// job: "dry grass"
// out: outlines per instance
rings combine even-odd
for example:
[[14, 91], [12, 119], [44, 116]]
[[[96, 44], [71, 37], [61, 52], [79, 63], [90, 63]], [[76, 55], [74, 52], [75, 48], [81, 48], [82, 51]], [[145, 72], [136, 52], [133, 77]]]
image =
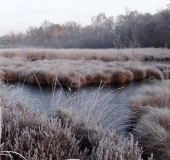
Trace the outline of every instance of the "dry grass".
[[164, 64], [157, 64], [156, 67], [160, 70], [162, 71], [163, 75], [166, 79], [170, 79], [170, 65]]
[[163, 83], [161, 82], [162, 83], [157, 82], [156, 85], [155, 85], [151, 87], [145, 87], [140, 95], [135, 96], [130, 99], [130, 109], [134, 112], [143, 108], [146, 106], [159, 107], [169, 106], [170, 104], [170, 85], [169, 81], [164, 81]]
[[[41, 114], [35, 110], [28, 109], [26, 105], [21, 102], [14, 103], [10, 103], [2, 96], [5, 91], [1, 86], [0, 91], [2, 92], [0, 97], [2, 109], [2, 143], [5, 143], [2, 147], [3, 150], [13, 151], [17, 152], [21, 154], [28, 160], [61, 160], [69, 158], [78, 158], [82, 160], [142, 160], [141, 156], [142, 150], [138, 147], [138, 143], [134, 141], [133, 134], [126, 137], [122, 135], [116, 135], [115, 132], [108, 129], [106, 130], [101, 127], [102, 126], [97, 123], [103, 121], [103, 110], [95, 112], [99, 114], [94, 114], [94, 108], [98, 106], [98, 94], [92, 96], [96, 96], [89, 101], [84, 104], [86, 109], [82, 112], [75, 112], [74, 107], [71, 102], [66, 104], [63, 100], [62, 105], [58, 104], [59, 107], [55, 115], [47, 117], [45, 114]], [[106, 103], [107, 99], [103, 98], [102, 101], [104, 103], [99, 102], [102, 106]], [[18, 160], [20, 158], [16, 155], [11, 153], [14, 159]], [[9, 158], [2, 155], [1, 157], [8, 160]], [[66, 109], [61, 108], [64, 104]], [[67, 105], [70, 105], [69, 109]]]
[[144, 151], [144, 154], [146, 154], [150, 155], [150, 153], [154, 153], [154, 157], [156, 160], [160, 159], [159, 160], [163, 159], [168, 160], [170, 157], [170, 149], [169, 151], [170, 143], [170, 111], [169, 107], [159, 108], [154, 108], [148, 107], [148, 112], [141, 117], [136, 126], [134, 132], [135, 136], [139, 142], [139, 144], [143, 147]]
[[16, 81], [20, 80], [32, 84], [39, 82], [41, 84], [46, 84], [51, 85], [55, 83], [57, 86], [58, 82], [64, 86], [68, 87], [69, 86], [77, 88], [90, 83], [96, 83], [100, 84], [101, 81], [105, 83], [123, 83], [135, 80], [141, 80], [151, 78], [159, 79], [163, 78], [164, 70], [160, 71], [156, 66], [150, 65], [145, 65], [141, 62], [128, 61], [110, 62], [95, 61], [93, 60], [89, 61], [81, 60], [64, 60], [60, 59], [56, 60], [44, 60], [30, 61], [26, 62], [13, 59], [6, 58], [2, 58], [0, 61], [0, 75], [4, 80], [9, 82]]
[[144, 148], [144, 155], [148, 155], [152, 153], [154, 153], [154, 159], [158, 160], [165, 159], [170, 159], [170, 150], [169, 152], [170, 144], [170, 111], [170, 81], [164, 81], [162, 82], [158, 82], [154, 85], [151, 87], [147, 87], [142, 90], [144, 91], [140, 94], [136, 96], [131, 98], [130, 103], [130, 108], [132, 112], [132, 120], [133, 132], [135, 136], [135, 137], [139, 142], [140, 146]]
[[152, 67], [154, 68], [148, 67], [145, 68], [146, 74], [146, 78], [152, 77], [156, 79], [163, 79], [163, 77], [162, 73], [159, 69], [155, 67], [156, 68]]
[[0, 50], [0, 77], [9, 82], [20, 80], [32, 84], [38, 83], [52, 85], [54, 84], [59, 85], [59, 83], [66, 87], [70, 86], [75, 88], [80, 87], [86, 84], [93, 83], [100, 83], [101, 81], [105, 83], [125, 83], [129, 81], [137, 80], [141, 80], [150, 78], [161, 79], [163, 78], [168, 66], [170, 69], [170, 64], [166, 67], [161, 65], [146, 65], [141, 62], [137, 61], [125, 61], [128, 60], [145, 60], [146, 57], [160, 57], [161, 60], [163, 56], [164, 57], [170, 57], [169, 50], [167, 49], [155, 49], [151, 48], [147, 49], [135, 49], [135, 58], [130, 49], [121, 49], [121, 55], [118, 60], [117, 56], [117, 50], [111, 49], [94, 49], [57, 49], [59, 50], [51, 49], [28, 49], [25, 48], [21, 49], [6, 49]]

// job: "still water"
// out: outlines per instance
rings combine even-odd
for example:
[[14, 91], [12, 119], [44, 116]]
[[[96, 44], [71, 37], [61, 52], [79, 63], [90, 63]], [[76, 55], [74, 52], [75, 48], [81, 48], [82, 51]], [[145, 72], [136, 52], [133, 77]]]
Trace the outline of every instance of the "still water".
[[128, 119], [129, 111], [129, 98], [141, 92], [142, 88], [149, 85], [152, 85], [152, 83], [148, 81], [141, 82], [134, 82], [123, 84], [108, 84], [101, 87], [94, 85], [87, 85], [82, 87], [78, 89], [61, 88], [61, 87], [54, 88], [50, 86], [42, 86], [34, 85], [19, 83], [15, 83], [8, 85], [10, 86], [6, 93], [6, 95], [11, 102], [21, 101], [29, 105], [28, 107], [37, 109], [41, 112], [45, 112], [49, 115], [55, 113], [58, 107], [68, 107], [72, 108], [77, 111], [82, 111], [88, 116], [97, 121], [100, 121], [105, 128], [111, 125], [119, 131], [126, 131], [127, 126], [125, 126], [129, 124]]
[[142, 63], [151, 65], [154, 64], [152, 65], [159, 64], [170, 65], [170, 61], [144, 61]]

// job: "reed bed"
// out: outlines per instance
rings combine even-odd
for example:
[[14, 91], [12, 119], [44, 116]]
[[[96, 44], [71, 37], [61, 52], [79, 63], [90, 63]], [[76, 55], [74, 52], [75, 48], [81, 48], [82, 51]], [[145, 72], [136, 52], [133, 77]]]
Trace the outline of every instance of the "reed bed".
[[148, 155], [152, 153], [154, 153], [154, 158], [155, 160], [170, 159], [170, 149], [169, 151], [170, 145], [170, 98], [170, 81], [165, 81], [165, 80], [161, 82], [158, 82], [152, 86], [144, 88], [140, 95], [135, 95], [137, 96], [131, 98], [130, 102], [130, 106], [132, 113], [133, 128], [133, 132], [135, 137], [135, 139], [139, 141], [139, 145], [144, 148], [144, 155]]
[[[2, 134], [1, 143], [4, 143], [0, 150], [13, 151], [23, 155], [27, 160], [61, 160], [71, 158], [78, 158], [82, 160], [141, 160], [142, 149], [138, 147], [138, 143], [134, 141], [133, 135], [131, 134], [128, 136], [121, 135], [117, 135], [114, 130], [104, 129], [98, 122], [102, 119], [102, 115], [98, 115], [97, 121], [95, 121], [96, 118], [89, 119], [87, 115], [94, 113], [88, 111], [91, 110], [95, 107], [96, 103], [97, 102], [93, 101], [93, 105], [86, 103], [88, 106], [86, 112], [80, 112], [81, 114], [75, 113], [71, 103], [69, 109], [66, 105], [65, 108], [61, 108], [62, 105], [58, 104], [58, 106], [55, 114], [48, 116], [46, 114], [42, 114], [36, 110], [32, 109], [28, 109], [27, 105], [21, 102], [14, 103], [10, 103], [3, 95], [5, 91], [4, 88], [0, 88], [1, 94], [0, 99], [2, 110]], [[15, 160], [21, 159], [18, 155], [10, 153]], [[1, 158], [9, 160], [11, 158], [1, 155]], [[152, 157], [148, 159], [152, 160]], [[88, 107], [92, 106], [92, 108]], [[87, 114], [83, 114], [88, 112]]]
[[12, 58], [16, 58], [21, 60], [32, 61], [47, 59], [50, 60], [59, 59], [80, 60], [98, 60], [107, 62], [112, 61], [119, 60], [117, 61], [134, 60], [149, 61], [158, 60], [170, 60], [170, 50], [168, 49], [156, 48], [158, 49], [152, 48], [140, 48], [132, 49], [128, 48], [124, 49], [120, 49], [118, 53], [118, 49], [47, 49], [27, 48], [22, 48], [18, 49], [12, 48], [14, 49], [1, 49], [0, 52], [0, 57]]
[[55, 60], [50, 60], [44, 59], [46, 60], [29, 61], [27, 62], [19, 60], [15, 58], [4, 58], [4, 57], [0, 59], [0, 77], [4, 79], [4, 80], [8, 82], [17, 81], [21, 81], [33, 84], [39, 83], [40, 84], [46, 84], [51, 85], [55, 84], [56, 86], [60, 84], [65, 87], [71, 87], [75, 88], [80, 87], [86, 84], [96, 83], [99, 84], [102, 82], [107, 83], [123, 83], [130, 82], [136, 80], [142, 80], [150, 78], [161, 79], [163, 78], [164, 69], [160, 69], [153, 65], [146, 65], [141, 62], [137, 61], [121, 61], [105, 62], [94, 60], [89, 61], [83, 60], [65, 60], [61, 59]]

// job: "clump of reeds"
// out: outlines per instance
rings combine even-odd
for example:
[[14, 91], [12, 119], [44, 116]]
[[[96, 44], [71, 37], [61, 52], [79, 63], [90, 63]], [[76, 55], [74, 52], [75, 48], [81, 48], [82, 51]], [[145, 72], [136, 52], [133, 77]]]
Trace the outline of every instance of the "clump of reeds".
[[[111, 159], [116, 160], [142, 160], [141, 156], [142, 150], [138, 147], [138, 143], [134, 141], [133, 134], [126, 137], [123, 135], [117, 135], [113, 130], [105, 129], [98, 123], [103, 121], [102, 108], [105, 103], [106, 103], [106, 99], [102, 99], [100, 103], [102, 107], [93, 99], [88, 101], [84, 104], [87, 108], [83, 112], [80, 107], [84, 105], [81, 103], [79, 108], [80, 112], [76, 112], [72, 107], [72, 102], [68, 108], [69, 103], [62, 101], [62, 105], [58, 108], [56, 113], [51, 116], [47, 116], [46, 114], [42, 114], [34, 109], [28, 109], [27, 105], [21, 102], [14, 103], [10, 103], [4, 97], [2, 93], [0, 97], [0, 102], [2, 109], [2, 135], [1, 142], [4, 143], [2, 149], [5, 150], [17, 152], [23, 155], [26, 159], [31, 160], [46, 160], [44, 159], [53, 160], [55, 159], [60, 160], [71, 158], [77, 158], [83, 160], [95, 160], [93, 159], [104, 160], [102, 159], [109, 160]], [[18, 155], [11, 153], [14, 159], [19, 159]], [[99, 111], [94, 110], [95, 106], [99, 108]], [[9, 159], [9, 157], [2, 156], [3, 159]], [[95, 100], [98, 99], [98, 95], [95, 96]], [[0, 91], [5, 92], [1, 87]], [[60, 108], [66, 105], [65, 108]], [[70, 98], [68, 96], [67, 100]]]

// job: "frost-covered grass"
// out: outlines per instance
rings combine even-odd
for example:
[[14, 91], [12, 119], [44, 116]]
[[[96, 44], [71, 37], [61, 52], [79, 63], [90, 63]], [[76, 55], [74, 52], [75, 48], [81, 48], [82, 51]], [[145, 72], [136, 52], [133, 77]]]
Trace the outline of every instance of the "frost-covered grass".
[[136, 96], [131, 98], [130, 103], [130, 107], [132, 112], [132, 116], [134, 131], [133, 131], [135, 138], [139, 141], [139, 145], [144, 148], [144, 153], [145, 155], [149, 155], [150, 153], [154, 153], [154, 159], [158, 160], [163, 159], [170, 159], [170, 105], [170, 81], [165, 81], [161, 82], [158, 82], [154, 85], [149, 87], [144, 88], [143, 92], [140, 94]]
[[132, 81], [136, 80], [140, 80], [147, 79], [151, 77], [157, 79], [163, 78], [163, 74], [164, 69], [157, 67], [153, 65], [146, 65], [141, 62], [137, 61], [121, 61], [105, 62], [93, 60], [89, 61], [81, 60], [64, 60], [60, 59], [56, 60], [41, 60], [24, 62], [24, 61], [15, 60], [15, 58], [0, 58], [0, 75], [4, 80], [9, 82], [14, 81], [23, 81], [32, 84], [39, 82], [41, 84], [46, 84], [50, 85], [54, 84], [57, 85], [61, 84], [62, 86], [71, 87], [79, 87], [83, 85], [88, 84], [95, 83], [100, 84], [101, 81], [105, 83], [123, 83]]
[[20, 49], [1, 49], [0, 52], [0, 57], [16, 58], [16, 59], [24, 61], [31, 61], [47, 59], [51, 60], [58, 59], [82, 60], [98, 60], [103, 61], [124, 60], [140, 60], [144, 61], [153, 60], [170, 60], [170, 51], [169, 49], [165, 49], [157, 48], [158, 49], [152, 48], [143, 48], [129, 49], [131, 48], [125, 49], [121, 49], [118, 55], [118, 50], [116, 49], [46, 49], [26, 48]]
[[[147, 79], [151, 77], [157, 79], [163, 78], [164, 71], [166, 70], [167, 66], [160, 65], [150, 65], [142, 64], [141, 60], [149, 60], [150, 56], [150, 60], [157, 59], [163, 59], [167, 60], [170, 55], [169, 49], [156, 49], [152, 48], [144, 49], [135, 49], [133, 54], [131, 49], [121, 49], [119, 56], [116, 49], [57, 49], [59, 50], [51, 49], [28, 49], [24, 48], [22, 49], [4, 49], [0, 50], [0, 77], [9, 82], [14, 81], [22, 81], [33, 84], [38, 82], [41, 84], [46, 84], [51, 85], [53, 84], [58, 85], [59, 83], [63, 86], [70, 87], [79, 87], [83, 85], [91, 83], [95, 83], [99, 84], [101, 81], [105, 83], [124, 83], [130, 81]], [[170, 64], [168, 66], [170, 69]]]
[[[46, 114], [41, 114], [37, 111], [33, 109], [28, 109], [27, 105], [21, 102], [13, 103], [9, 103], [7, 99], [5, 99], [3, 95], [6, 89], [1, 87], [0, 90], [2, 92], [0, 98], [0, 102], [2, 109], [2, 136], [1, 143], [5, 143], [4, 144], [1, 149], [4, 150], [17, 152], [21, 154], [28, 160], [61, 160], [69, 158], [78, 158], [82, 160], [141, 160], [142, 149], [138, 147], [138, 143], [134, 141], [133, 135], [131, 134], [125, 136], [123, 135], [117, 135], [114, 129], [105, 129], [100, 125], [103, 120], [103, 113], [104, 113], [102, 109], [98, 110], [97, 115], [93, 112], [95, 107], [98, 107], [98, 101], [97, 96], [92, 97], [92, 100], [87, 100], [85, 104], [84, 103], [86, 109], [82, 112], [78, 112], [74, 107], [72, 102], [72, 98], [68, 101], [67, 105], [63, 106], [64, 102], [55, 104], [57, 109], [55, 113], [50, 116], [44, 115]], [[108, 95], [102, 100], [104, 105], [108, 99]], [[18, 160], [19, 158], [17, 155], [13, 154], [14, 159]], [[5, 156], [0, 156], [4, 159], [5, 159]], [[84, 104], [80, 104], [81, 107]]]

